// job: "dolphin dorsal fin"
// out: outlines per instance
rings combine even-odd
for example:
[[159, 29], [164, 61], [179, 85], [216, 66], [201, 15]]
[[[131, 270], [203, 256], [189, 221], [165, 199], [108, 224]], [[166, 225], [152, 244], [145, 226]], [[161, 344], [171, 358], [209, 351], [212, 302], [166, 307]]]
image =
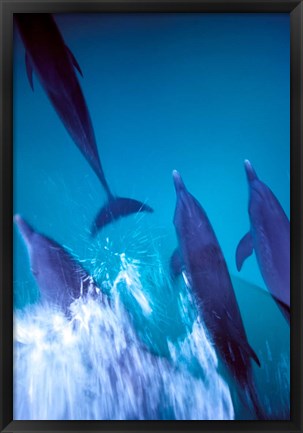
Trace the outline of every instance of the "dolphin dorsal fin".
[[249, 257], [253, 252], [253, 242], [252, 237], [250, 232], [248, 232], [240, 241], [237, 247], [236, 254], [236, 264], [238, 271], [240, 271], [244, 262], [248, 256]]
[[31, 61], [27, 52], [25, 54], [25, 60], [26, 70], [29, 82], [32, 89], [33, 90], [34, 90], [33, 83], [33, 69]]
[[66, 50], [69, 56], [71, 61], [74, 66], [78, 71], [83, 78], [83, 74], [81, 69], [75, 57], [71, 51], [68, 46], [65, 45]]

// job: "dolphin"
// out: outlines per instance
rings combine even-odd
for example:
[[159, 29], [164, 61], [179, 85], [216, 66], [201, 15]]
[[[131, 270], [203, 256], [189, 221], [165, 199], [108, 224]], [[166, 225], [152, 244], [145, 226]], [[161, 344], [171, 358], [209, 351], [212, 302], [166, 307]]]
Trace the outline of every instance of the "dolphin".
[[95, 296], [99, 294], [99, 290], [93, 279], [69, 252], [58, 243], [51, 239], [37, 232], [18, 214], [14, 216], [14, 220], [24, 241], [27, 248], [30, 260], [31, 271], [35, 279], [40, 290], [41, 299], [42, 303], [53, 304], [67, 312], [69, 306], [75, 299], [88, 294]]
[[116, 197], [112, 194], [104, 174], [99, 156], [93, 128], [90, 116], [75, 70], [82, 74], [79, 64], [69, 48], [67, 47], [52, 15], [44, 13], [19, 13], [14, 15], [15, 21], [26, 50], [25, 59], [26, 69], [30, 85], [33, 90], [33, 70], [37, 76], [48, 97], [69, 134], [92, 168], [99, 179], [107, 195], [108, 201], [96, 216], [92, 231], [95, 233], [107, 224], [123, 216], [142, 211], [150, 212], [154, 211], [150, 207], [143, 203], [133, 199]]
[[236, 263], [238, 271], [240, 271], [245, 260], [248, 257], [255, 251], [256, 256], [260, 271], [267, 287], [269, 291], [289, 323], [290, 321], [290, 224], [288, 219], [278, 200], [267, 185], [260, 181], [249, 160], [245, 160], [244, 164], [249, 187], [249, 201], [248, 210], [250, 221], [250, 230], [240, 241], [237, 247], [236, 254]]
[[181, 271], [188, 287], [192, 290], [200, 312], [209, 334], [220, 356], [236, 381], [245, 391], [248, 401], [252, 403], [257, 418], [263, 419], [264, 415], [259, 403], [252, 378], [252, 358], [259, 367], [260, 362], [256, 354], [249, 344], [227, 266], [217, 239], [206, 213], [198, 201], [187, 190], [179, 173], [174, 169], [173, 176], [177, 199], [174, 217], [174, 222], [179, 246], [172, 256], [171, 266], [174, 278]]

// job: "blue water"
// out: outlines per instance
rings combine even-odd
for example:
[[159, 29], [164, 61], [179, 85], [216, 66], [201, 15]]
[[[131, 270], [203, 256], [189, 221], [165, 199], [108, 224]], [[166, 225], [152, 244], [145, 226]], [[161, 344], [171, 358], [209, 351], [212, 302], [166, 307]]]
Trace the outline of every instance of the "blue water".
[[101, 289], [114, 300], [114, 308], [78, 301], [73, 306], [73, 321], [68, 320], [64, 315], [40, 305], [38, 288], [31, 273], [26, 248], [16, 228], [14, 243], [15, 367], [14, 419], [245, 419], [253, 417], [239, 399], [234, 384], [222, 367], [184, 284], [172, 285], [168, 273], [169, 258], [176, 245], [176, 237], [172, 219], [176, 202], [171, 172], [176, 168], [181, 174], [187, 187], [205, 208], [222, 248], [233, 282], [249, 341], [260, 359], [263, 368], [253, 367], [258, 394], [270, 418], [289, 418], [289, 327], [266, 289], [254, 255], [246, 261], [240, 273], [236, 270], [235, 253], [238, 242], [249, 229], [247, 208], [248, 192], [243, 160], [250, 159], [260, 178], [273, 190], [289, 218], [290, 196], [289, 16], [285, 14], [86, 14], [56, 15], [56, 21], [68, 46], [78, 60], [84, 77], [80, 82], [91, 115], [103, 168], [111, 189], [120, 196], [136, 198], [152, 206], [155, 213], [133, 215], [107, 227], [93, 240], [90, 235], [91, 224], [106, 197], [98, 179], [65, 130], [35, 75], [33, 93], [27, 79], [24, 61], [24, 47], [16, 31], [14, 35], [14, 213], [19, 213], [37, 230], [70, 249], [96, 279]]

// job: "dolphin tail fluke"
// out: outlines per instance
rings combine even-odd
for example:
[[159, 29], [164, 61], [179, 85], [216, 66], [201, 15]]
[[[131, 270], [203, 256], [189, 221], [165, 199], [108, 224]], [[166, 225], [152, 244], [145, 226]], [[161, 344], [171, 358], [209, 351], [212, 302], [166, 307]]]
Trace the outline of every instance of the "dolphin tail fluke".
[[110, 196], [108, 201], [101, 209], [97, 215], [93, 224], [91, 231], [93, 237], [105, 226], [125, 216], [141, 212], [147, 212], [152, 213], [153, 209], [149, 206], [139, 201], [134, 199], [118, 197]]

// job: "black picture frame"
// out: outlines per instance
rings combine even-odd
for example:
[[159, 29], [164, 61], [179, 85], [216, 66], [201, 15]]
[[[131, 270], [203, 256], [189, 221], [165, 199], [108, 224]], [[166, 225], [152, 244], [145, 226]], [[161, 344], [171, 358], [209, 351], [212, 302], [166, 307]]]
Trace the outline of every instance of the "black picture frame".
[[[1, 100], [1, 115], [0, 119], [1, 143], [0, 151], [1, 171], [1, 242], [0, 273], [1, 277], [0, 332], [0, 430], [4, 432], [55, 432], [98, 431], [102, 432], [169, 431], [191, 431], [220, 432], [224, 431], [269, 432], [303, 432], [303, 395], [303, 334], [302, 330], [303, 316], [302, 311], [303, 269], [302, 265], [303, 255], [302, 208], [303, 186], [303, 127], [303, 2], [296, 0], [241, 0], [237, 1], [217, 0], [191, 0], [187, 2], [182, 0], [163, 1], [133, 0], [103, 0], [87, 1], [83, 0], [65, 1], [54, 0], [50, 1], [39, 0], [25, 1], [0, 0], [0, 4]], [[13, 43], [13, 14], [24, 12], [57, 13], [70, 12], [107, 12], [207, 12], [218, 13], [239, 12], [252, 13], [281, 12], [290, 14], [291, 78], [290, 88], [291, 98], [291, 238], [291, 370], [291, 421], [235, 421], [231, 422], [217, 421], [86, 421], [13, 421], [13, 233]]]

